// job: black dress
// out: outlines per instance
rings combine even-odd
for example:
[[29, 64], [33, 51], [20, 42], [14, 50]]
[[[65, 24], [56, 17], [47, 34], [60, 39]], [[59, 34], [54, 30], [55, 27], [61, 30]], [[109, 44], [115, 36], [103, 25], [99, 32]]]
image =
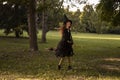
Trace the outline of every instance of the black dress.
[[67, 29], [64, 29], [63, 32], [62, 38], [58, 44], [57, 46], [55, 55], [58, 57], [66, 57], [67, 56], [68, 57], [73, 56], [74, 52], [73, 54], [73, 47], [72, 49], [73, 41], [71, 34], [71, 31]]

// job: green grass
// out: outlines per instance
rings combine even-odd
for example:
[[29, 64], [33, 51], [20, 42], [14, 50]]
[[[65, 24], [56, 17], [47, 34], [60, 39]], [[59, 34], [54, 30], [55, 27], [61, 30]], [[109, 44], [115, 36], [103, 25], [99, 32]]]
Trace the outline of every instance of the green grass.
[[[60, 39], [59, 33], [55, 31], [49, 31], [47, 35], [47, 43], [43, 44], [44, 43], [40, 43], [40, 35], [42, 34], [38, 34], [38, 38], [39, 50], [38, 52], [29, 52], [29, 39], [25, 38], [15, 39], [16, 38], [4, 37], [0, 37], [0, 80], [48, 80], [120, 80], [120, 35], [104, 34], [105, 35], [99, 34], [77, 33], [78, 34], [73, 33], [74, 43], [73, 47], [74, 49], [75, 54], [73, 57], [72, 64], [74, 69], [69, 71], [67, 71], [67, 62], [65, 61], [64, 65], [61, 71], [57, 70], [58, 59], [55, 57], [54, 52], [50, 52], [45, 49], [45, 48], [52, 47], [56, 47], [57, 44]], [[0, 36], [2, 36], [4, 35], [1, 30], [0, 32]], [[13, 34], [10, 34], [10, 36], [13, 36]], [[23, 36], [27, 36], [25, 33]]]

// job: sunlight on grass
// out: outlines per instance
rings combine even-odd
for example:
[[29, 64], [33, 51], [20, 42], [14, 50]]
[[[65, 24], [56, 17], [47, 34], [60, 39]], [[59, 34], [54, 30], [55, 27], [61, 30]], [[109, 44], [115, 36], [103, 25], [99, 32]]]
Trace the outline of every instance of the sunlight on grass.
[[101, 67], [105, 69], [118, 71], [120, 72], [120, 70], [119, 66], [106, 65], [101, 65]]
[[19, 78], [15, 80], [45, 80], [42, 78], [37, 79], [33, 78], [34, 79], [27, 78], [23, 79], [25, 78]]
[[[77, 33], [77, 34], [73, 32], [73, 34], [72, 32], [73, 38], [79, 38], [83, 39], [81, 38], [86, 39], [100, 39], [113, 40], [120, 40], [120, 35], [116, 35], [112, 34], [113, 35], [109, 34], [100, 34], [86, 33]], [[58, 31], [56, 34], [55, 30], [54, 32], [48, 32], [48, 35], [54, 37], [60, 37], [60, 35]]]
[[79, 38], [92, 39], [101, 39], [114, 40], [120, 40], [120, 38], [115, 38], [109, 37], [103, 38], [105, 37], [91, 37], [85, 36], [87, 37], [81, 36], [74, 36], [74, 38]]
[[103, 60], [110, 61], [119, 61], [120, 63], [120, 58], [106, 58]]

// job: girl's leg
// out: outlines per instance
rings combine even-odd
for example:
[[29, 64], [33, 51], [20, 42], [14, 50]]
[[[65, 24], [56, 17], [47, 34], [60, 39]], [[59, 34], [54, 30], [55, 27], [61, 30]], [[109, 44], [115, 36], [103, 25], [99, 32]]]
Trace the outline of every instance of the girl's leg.
[[64, 60], [64, 58], [60, 58], [59, 64], [57, 65], [61, 65]]
[[72, 58], [68, 57], [68, 66], [71, 66], [71, 59]]
[[68, 70], [72, 69], [71, 64], [71, 57], [68, 57]]
[[61, 68], [61, 66], [64, 60], [63, 56], [62, 59], [61, 57], [58, 65], [58, 70], [62, 69]]

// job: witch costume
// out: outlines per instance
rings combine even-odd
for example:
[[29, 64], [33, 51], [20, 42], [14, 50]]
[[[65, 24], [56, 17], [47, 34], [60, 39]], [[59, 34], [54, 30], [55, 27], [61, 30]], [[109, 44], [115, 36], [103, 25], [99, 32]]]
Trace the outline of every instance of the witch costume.
[[[69, 57], [74, 55], [72, 46], [73, 44], [73, 40], [71, 34], [71, 30], [66, 28], [64, 29], [63, 30], [62, 37], [60, 41], [57, 46], [55, 55], [58, 57]], [[64, 24], [68, 23], [66, 22], [71, 22], [72, 25], [72, 21], [67, 18], [65, 14], [64, 16], [65, 19]]]

